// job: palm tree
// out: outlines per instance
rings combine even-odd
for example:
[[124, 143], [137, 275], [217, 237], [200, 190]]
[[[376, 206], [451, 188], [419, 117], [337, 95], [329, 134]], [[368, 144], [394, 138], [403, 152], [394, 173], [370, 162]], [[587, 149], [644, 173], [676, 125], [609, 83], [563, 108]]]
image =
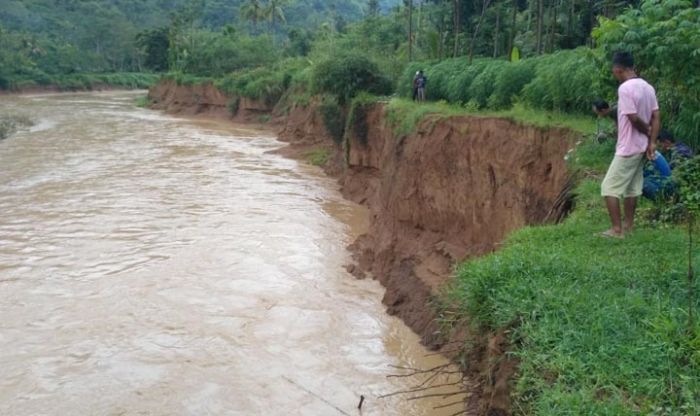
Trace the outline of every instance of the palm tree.
[[240, 8], [240, 14], [242, 18], [252, 23], [254, 32], [257, 32], [257, 24], [265, 18], [265, 12], [262, 4], [260, 0], [247, 0]]
[[284, 12], [283, 7], [289, 4], [291, 0], [268, 0], [268, 3], [264, 10], [264, 16], [270, 19], [270, 28], [274, 37], [274, 32], [276, 29], [276, 24], [278, 21], [284, 23], [286, 22], [286, 17]]

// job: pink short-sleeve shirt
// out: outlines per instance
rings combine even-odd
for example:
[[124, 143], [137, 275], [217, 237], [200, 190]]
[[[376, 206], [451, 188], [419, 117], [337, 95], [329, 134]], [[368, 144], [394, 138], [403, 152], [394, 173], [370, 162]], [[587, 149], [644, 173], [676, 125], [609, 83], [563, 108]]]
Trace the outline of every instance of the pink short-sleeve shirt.
[[635, 155], [646, 151], [648, 144], [648, 137], [643, 133], [637, 130], [629, 120], [628, 115], [635, 114], [645, 122], [650, 123], [653, 112], [659, 109], [655, 91], [651, 85], [641, 78], [633, 78], [621, 84], [618, 90], [618, 138], [616, 150], [616, 155], [625, 157]]

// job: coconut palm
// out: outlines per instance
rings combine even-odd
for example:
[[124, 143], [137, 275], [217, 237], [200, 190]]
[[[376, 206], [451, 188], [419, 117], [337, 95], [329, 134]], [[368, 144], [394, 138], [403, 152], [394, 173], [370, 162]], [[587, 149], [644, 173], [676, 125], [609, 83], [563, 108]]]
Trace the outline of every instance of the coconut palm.
[[284, 7], [290, 4], [291, 0], [268, 0], [267, 6], [265, 7], [264, 12], [265, 17], [270, 20], [270, 29], [273, 34], [277, 27], [277, 22], [286, 23], [286, 18], [283, 7]]
[[257, 27], [258, 23], [265, 19], [265, 9], [263, 5], [260, 0], [248, 0], [240, 6], [240, 14], [242, 18], [252, 23], [254, 32], [257, 32]]

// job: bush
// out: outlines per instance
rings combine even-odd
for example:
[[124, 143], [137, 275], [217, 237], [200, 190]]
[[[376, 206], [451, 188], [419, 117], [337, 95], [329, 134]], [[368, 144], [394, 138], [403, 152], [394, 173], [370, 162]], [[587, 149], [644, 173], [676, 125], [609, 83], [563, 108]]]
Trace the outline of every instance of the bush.
[[331, 96], [324, 96], [319, 107], [319, 111], [322, 117], [326, 129], [336, 144], [341, 144], [344, 136], [345, 124], [345, 117], [342, 108], [335, 97]]
[[[607, 61], [615, 51], [624, 49], [633, 53], [636, 65], [642, 76], [655, 86], [664, 121], [677, 135], [698, 148], [700, 143], [700, 77], [697, 70], [700, 66], [700, 54], [698, 50], [700, 39], [700, 8], [695, 7], [694, 2], [686, 0], [670, 1], [645, 0], [639, 9], [630, 9], [614, 20], [602, 18], [600, 26], [593, 33]], [[606, 61], [603, 78], [610, 78], [609, 67]]]
[[469, 91], [470, 101], [476, 103], [477, 108], [481, 108], [486, 107], [489, 99], [495, 89], [495, 82], [498, 75], [509, 64], [505, 61], [499, 60], [489, 60], [484, 66], [482, 71], [474, 78], [469, 87]]
[[321, 62], [313, 69], [312, 82], [315, 92], [335, 95], [338, 104], [344, 105], [353, 98], [361, 91], [379, 95], [386, 95], [392, 92], [391, 81], [381, 72], [376, 64], [364, 55], [358, 54], [349, 54], [344, 56], [329, 58]]
[[367, 114], [370, 109], [378, 100], [376, 96], [373, 96], [367, 93], [361, 92], [353, 100], [350, 106], [349, 114], [347, 120], [347, 124], [345, 130], [346, 134], [353, 134], [362, 144], [366, 146], [368, 142], [368, 134], [369, 128], [367, 120]]
[[216, 87], [228, 94], [243, 97], [264, 101], [266, 105], [271, 106], [275, 105], [281, 98], [286, 91], [296, 82], [301, 83], [305, 82], [302, 73], [308, 68], [308, 62], [297, 59], [289, 59], [280, 62], [271, 68], [263, 67], [234, 72], [215, 82]]
[[601, 79], [595, 54], [590, 49], [581, 48], [571, 51], [562, 51], [536, 59], [536, 74], [534, 78], [523, 90], [523, 100], [532, 107], [554, 111], [588, 113], [590, 109], [590, 103], [603, 94], [600, 87]]
[[469, 66], [467, 59], [463, 59], [460, 71], [448, 81], [447, 85], [446, 96], [449, 102], [465, 104], [472, 100], [473, 96], [471, 91], [471, 87], [476, 78], [481, 74], [491, 61], [489, 60], [476, 60]]
[[495, 109], [500, 109], [509, 108], [517, 97], [521, 94], [522, 90], [535, 76], [535, 60], [525, 60], [513, 63], [509, 63], [503, 67], [503, 70], [498, 73], [494, 85], [494, 91], [488, 101], [488, 107]]

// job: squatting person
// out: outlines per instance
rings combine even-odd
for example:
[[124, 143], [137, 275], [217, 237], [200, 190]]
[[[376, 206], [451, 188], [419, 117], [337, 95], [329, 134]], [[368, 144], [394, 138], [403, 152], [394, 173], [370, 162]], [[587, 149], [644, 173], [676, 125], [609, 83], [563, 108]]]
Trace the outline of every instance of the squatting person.
[[[655, 160], [657, 138], [660, 128], [660, 113], [655, 91], [651, 85], [637, 76], [632, 55], [626, 52], [616, 52], [613, 58], [612, 73], [620, 83], [618, 91], [618, 137], [615, 154], [601, 187], [601, 193], [605, 200], [612, 225], [611, 229], [600, 234], [605, 237], [623, 238], [625, 233], [633, 231], [634, 217], [639, 196], [642, 195], [644, 158]], [[619, 199], [622, 199], [624, 208], [624, 224], [623, 226]]]

